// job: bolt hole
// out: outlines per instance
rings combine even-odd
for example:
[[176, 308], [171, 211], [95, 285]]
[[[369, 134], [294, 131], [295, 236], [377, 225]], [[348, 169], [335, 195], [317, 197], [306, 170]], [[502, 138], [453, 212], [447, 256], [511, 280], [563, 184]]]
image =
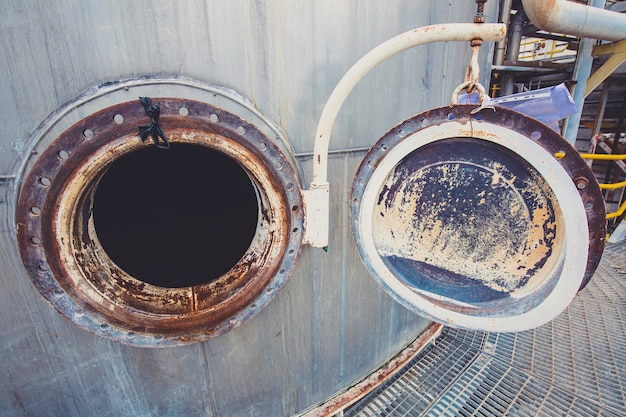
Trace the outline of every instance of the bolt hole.
[[273, 292], [273, 288], [269, 287], [266, 287], [265, 291], [267, 294], [271, 294]]
[[293, 255], [295, 252], [295, 250], [294, 249], [290, 249], [288, 252], [289, 255]]
[[219, 117], [215, 114], [211, 114], [209, 117], [209, 120], [213, 123], [217, 123], [219, 121]]
[[381, 147], [382, 150], [385, 151], [389, 148], [388, 147], [386, 144], [383, 144]]
[[299, 207], [297, 206], [293, 206], [292, 208], [292, 212], [296, 213], [297, 211], [298, 213]]
[[446, 120], [450, 120], [450, 121], [455, 119], [455, 115], [452, 113], [448, 113], [446, 118], [448, 119]]
[[124, 120], [124, 116], [121, 114], [115, 114], [113, 118], [114, 122], [119, 125], [123, 124], [125, 119]]
[[533, 131], [530, 136], [531, 139], [535, 141], [540, 139], [542, 137], [542, 133], [538, 131]]
[[134, 332], [129, 332], [126, 336], [127, 339], [130, 340], [134, 339], [136, 335]]
[[266, 151], [267, 147], [268, 146], [264, 143], [261, 143], [260, 146], [261, 151]]
[[163, 341], [164, 337], [162, 335], [158, 335], [154, 337], [154, 339], [156, 342], [160, 342]]
[[36, 237], [32, 237], [31, 240], [30, 239], [32, 245], [37, 246], [41, 244], [42, 242], [40, 238]]
[[242, 126], [238, 126], [236, 130], [239, 135], [244, 135], [246, 132], [245, 128]]
[[76, 318], [80, 318], [84, 317], [85, 313], [83, 310], [78, 310], [74, 312], [74, 317]]
[[511, 119], [506, 119], [503, 124], [504, 124], [504, 126], [508, 128], [513, 127], [514, 123], [515, 122]]
[[280, 163], [279, 163], [276, 165], [276, 169], [280, 171], [284, 170], [283, 169], [283, 165]]
[[38, 207], [31, 207], [30, 210], [30, 214], [34, 216], [40, 216], [42, 212], [40, 208]]
[[399, 137], [401, 137], [401, 138], [405, 136], [406, 134], [406, 132], [402, 129], [401, 128], [398, 132]]
[[179, 115], [185, 117], [189, 115], [189, 109], [186, 107], [183, 106], [179, 108]]
[[103, 323], [100, 325], [100, 329], [102, 330], [106, 330], [110, 327], [108, 323]]
[[357, 205], [361, 202], [360, 201], [359, 198], [354, 198], [353, 201], [354, 204]]
[[297, 233], [299, 230], [297, 227], [292, 230], [293, 233]]
[[288, 183], [286, 186], [286, 188], [288, 191], [292, 191], [294, 189], [294, 185], [292, 183]]
[[57, 153], [59, 159], [64, 160], [68, 159], [69, 155], [68, 151], [62, 150]]
[[44, 273], [49, 271], [49, 269], [48, 265], [44, 264], [40, 264], [38, 267], [39, 272], [40, 272]]
[[63, 291], [59, 289], [55, 289], [53, 292], [53, 295], [57, 298], [63, 297], [64, 293]]
[[83, 132], [83, 136], [87, 139], [92, 139], [95, 135], [94, 131], [90, 129], [85, 129]]
[[39, 183], [44, 186], [47, 187], [51, 185], [51, 180], [49, 178], [45, 177], [41, 177], [39, 180]]

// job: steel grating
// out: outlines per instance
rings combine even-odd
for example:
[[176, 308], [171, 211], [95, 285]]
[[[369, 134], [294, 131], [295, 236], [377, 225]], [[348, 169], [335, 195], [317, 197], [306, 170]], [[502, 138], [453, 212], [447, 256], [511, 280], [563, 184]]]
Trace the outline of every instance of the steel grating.
[[495, 333], [475, 332], [446, 328], [434, 345], [427, 347], [400, 371], [371, 393], [343, 412], [345, 416], [371, 417], [380, 416], [615, 416], [626, 415], [626, 254], [626, 243], [607, 245], [601, 262], [593, 278], [564, 313], [551, 322], [536, 329], [517, 333]]

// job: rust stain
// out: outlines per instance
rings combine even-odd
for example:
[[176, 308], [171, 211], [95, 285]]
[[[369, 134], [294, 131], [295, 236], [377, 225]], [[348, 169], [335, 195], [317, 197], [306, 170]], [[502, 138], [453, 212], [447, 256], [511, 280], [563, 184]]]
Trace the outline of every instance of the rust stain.
[[[302, 229], [303, 213], [291, 209], [301, 206], [300, 193], [292, 193], [294, 201], [288, 201], [287, 184], [294, 190], [297, 181], [289, 163], [271, 141], [253, 126], [229, 114], [203, 103], [178, 99], [158, 99], [161, 106], [161, 120], [171, 144], [184, 143], [211, 148], [237, 160], [254, 182], [258, 194], [260, 214], [254, 240], [243, 257], [225, 274], [207, 283], [184, 288], [164, 288], [149, 284], [131, 276], [113, 262], [99, 243], [93, 220], [93, 195], [100, 179], [110, 164], [118, 158], [147, 146], [138, 139], [135, 128], [144, 121], [143, 109], [134, 102], [124, 103], [91, 115], [64, 132], [41, 156], [25, 181], [18, 208], [20, 249], [26, 264], [33, 265], [31, 276], [43, 294], [49, 293], [48, 284], [35, 271], [44, 253], [49, 262], [53, 279], [86, 311], [95, 315], [97, 319], [125, 329], [169, 337], [184, 342], [192, 342], [212, 337], [241, 323], [230, 318], [245, 310], [260, 297], [267, 297], [264, 290], [280, 270], [286, 268], [287, 248], [294, 239], [293, 229]], [[34, 248], [22, 230], [41, 230], [42, 244]], [[30, 207], [45, 207], [44, 215], [36, 217], [28, 215]], [[45, 190], [37, 184], [44, 173], [52, 182]], [[96, 133], [89, 141], [79, 141], [87, 127]], [[60, 166], [57, 155], [58, 149], [66, 150], [69, 156]], [[115, 114], [124, 114], [125, 124], [111, 123]], [[222, 124], [204, 120], [219, 112]], [[183, 106], [190, 110], [188, 115], [181, 117], [178, 111]], [[249, 143], [258, 144], [264, 143], [263, 148], [256, 148]], [[280, 158], [278, 164], [266, 158]], [[283, 168], [279, 171], [273, 168], [278, 165]], [[254, 315], [246, 312], [244, 318]]]
[[[409, 260], [436, 270], [447, 271], [458, 277], [466, 277], [499, 292], [514, 292], [527, 284], [544, 265], [551, 254], [556, 238], [559, 208], [554, 206], [555, 197], [536, 172], [525, 174], [525, 178], [520, 178], [500, 162], [478, 163], [472, 161], [453, 158], [448, 162], [435, 163], [425, 162], [423, 168], [408, 162], [390, 174], [379, 195], [377, 220], [372, 227], [377, 251], [384, 257]], [[423, 161], [417, 155], [416, 161]]]
[[443, 329], [442, 325], [437, 323], [433, 323], [413, 342], [397, 355], [366, 378], [320, 406], [304, 414], [303, 417], [327, 417], [332, 416], [353, 404], [371, 392], [395, 374], [424, 348], [435, 340]]

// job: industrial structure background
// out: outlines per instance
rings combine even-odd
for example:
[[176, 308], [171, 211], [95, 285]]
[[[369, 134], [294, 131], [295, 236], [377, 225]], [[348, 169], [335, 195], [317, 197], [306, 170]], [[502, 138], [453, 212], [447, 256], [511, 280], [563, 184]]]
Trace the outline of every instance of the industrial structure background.
[[[0, 341], [0, 416], [288, 416], [304, 414], [367, 377], [418, 338], [433, 331], [432, 322], [402, 307], [373, 280], [360, 259], [350, 231], [350, 195], [355, 174], [369, 148], [393, 126], [420, 112], [449, 104], [454, 88], [463, 81], [472, 50], [467, 42], [444, 42], [420, 46], [388, 59], [368, 74], [348, 97], [336, 121], [329, 154], [330, 234], [326, 250], [303, 245], [303, 201], [291, 191], [311, 182], [315, 128], [326, 101], [341, 78], [358, 59], [383, 42], [406, 31], [433, 24], [473, 22], [476, 12], [476, 1], [458, 1], [316, 2], [224, 0], [147, 2], [9, 0], [0, 5], [0, 53], [4, 69], [0, 89], [0, 167], [1, 209]], [[56, 187], [44, 174], [27, 176], [39, 157], [56, 162], [61, 173], [64, 161], [73, 161], [73, 151], [46, 148], [57, 138], [72, 147], [72, 138], [60, 134], [72, 127], [87, 144], [102, 140], [97, 132], [79, 123], [94, 123], [116, 141], [146, 127], [148, 110], [139, 103], [139, 96], [160, 98], [163, 119], [182, 129], [171, 134], [173, 149], [190, 143], [183, 123], [220, 124], [212, 131], [194, 136], [213, 150], [247, 159], [242, 164], [252, 183], [253, 212], [273, 211], [288, 220], [278, 226], [270, 219], [256, 228], [288, 236], [276, 244], [286, 256], [266, 255], [270, 262], [257, 267], [276, 271], [259, 284], [255, 302], [245, 298], [243, 313], [201, 330], [194, 323], [181, 330], [162, 323], [153, 325], [165, 334], [116, 333], [115, 317], [101, 324], [94, 318], [107, 312], [67, 310], [76, 326], [50, 307], [32, 282], [19, 254], [40, 252], [41, 237], [27, 237], [27, 252], [18, 246], [17, 218], [36, 219], [46, 216], [38, 206], [17, 207], [22, 185], [48, 188], [79, 206], [89, 192], [77, 197]], [[133, 228], [142, 216], [130, 217], [133, 211], [147, 208], [129, 203], [137, 189], [155, 190], [153, 204], [164, 205], [180, 197], [174, 190], [194, 190], [204, 198], [186, 201], [183, 239], [190, 243], [185, 249], [163, 246], [155, 249], [161, 257], [179, 250], [190, 252], [200, 242], [223, 258], [224, 237], [235, 231], [249, 240], [238, 253], [264, 236], [239, 227], [248, 214], [231, 209], [246, 204], [245, 195], [235, 197], [228, 192], [249, 179], [213, 153], [207, 154], [214, 171], [188, 169], [190, 159], [201, 165], [203, 154], [194, 148], [173, 169], [158, 160], [123, 166], [104, 197], [122, 218], [131, 217], [121, 228]], [[590, 78], [580, 57], [587, 53], [587, 67], [597, 67], [605, 58], [590, 58], [606, 51], [587, 38], [542, 32], [523, 18], [521, 1], [488, 1], [484, 4], [485, 21], [519, 25], [506, 42], [483, 44], [480, 55], [481, 81], [494, 96]], [[624, 128], [624, 72], [616, 69], [591, 90], [581, 114], [581, 134], [577, 126], [566, 128], [565, 136], [583, 153], [594, 143], [621, 154], [619, 137]], [[179, 301], [196, 267], [185, 258], [172, 266], [184, 280], [167, 290]], [[625, 178], [616, 164], [596, 161], [592, 167], [600, 181], [620, 182]], [[204, 216], [219, 216], [226, 228], [205, 231], [192, 223]], [[147, 253], [129, 243], [120, 250], [130, 264]], [[525, 45], [520, 35], [529, 36], [530, 55], [544, 54], [546, 59], [522, 62]], [[619, 209], [623, 196], [611, 192], [607, 197], [609, 212]], [[66, 293], [49, 290], [54, 306], [63, 305]], [[602, 2], [601, 6], [623, 13], [625, 2]], [[267, 157], [273, 163], [257, 175], [253, 165]], [[254, 147], [234, 143], [245, 136], [254, 138]], [[144, 308], [139, 303], [121, 310], [122, 315]], [[625, 56], [622, 40], [611, 52]], [[33, 271], [47, 276], [50, 267], [41, 265]], [[546, 53], [546, 39], [561, 43]], [[559, 47], [577, 50], [574, 54], [554, 53]], [[617, 214], [609, 230], [619, 234]], [[87, 178], [90, 164], [76, 168]], [[266, 184], [286, 185], [284, 194]], [[157, 314], [187, 314], [173, 308]], [[214, 144], [215, 135], [234, 140]], [[289, 208], [286, 213], [276, 208], [278, 201]], [[91, 234], [73, 223], [67, 228]], [[193, 260], [209, 258], [206, 249]], [[115, 216], [106, 227], [120, 226]], [[114, 113], [98, 113], [110, 106]], [[471, 342], [461, 346], [471, 352]]]

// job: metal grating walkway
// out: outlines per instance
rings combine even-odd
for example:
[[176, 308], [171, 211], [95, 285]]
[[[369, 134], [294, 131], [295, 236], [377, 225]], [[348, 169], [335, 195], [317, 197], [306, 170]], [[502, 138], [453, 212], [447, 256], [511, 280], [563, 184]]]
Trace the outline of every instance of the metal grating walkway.
[[430, 345], [400, 371], [378, 388], [345, 411], [346, 416], [625, 416], [626, 410], [626, 244], [621, 243], [607, 246], [598, 270], [588, 285], [576, 298], [566, 311], [550, 323], [534, 330], [517, 333], [489, 333], [450, 329], [445, 329], [434, 345]]

